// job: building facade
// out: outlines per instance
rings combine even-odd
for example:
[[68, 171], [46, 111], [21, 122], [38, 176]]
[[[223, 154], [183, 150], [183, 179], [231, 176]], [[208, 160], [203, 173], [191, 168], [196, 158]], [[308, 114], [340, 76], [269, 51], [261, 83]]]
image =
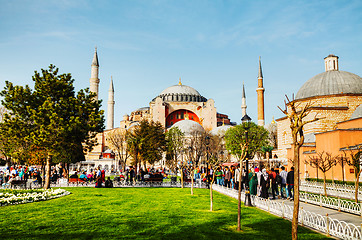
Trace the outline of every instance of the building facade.
[[[362, 143], [355, 135], [362, 133], [357, 129], [362, 129], [362, 125], [359, 125], [361, 121], [353, 120], [355, 130], [346, 129], [347, 125], [342, 123], [351, 121], [352, 116], [356, 111], [362, 102], [362, 78], [355, 74], [348, 72], [339, 70], [338, 56], [330, 55], [324, 59], [325, 64], [325, 72], [319, 74], [308, 80], [300, 89], [296, 95], [295, 100], [299, 110], [308, 103], [311, 103], [311, 113], [303, 120], [307, 121], [316, 117], [321, 120], [304, 125], [304, 130], [305, 140], [301, 152], [301, 161], [303, 176], [315, 177], [309, 166], [304, 164], [305, 160], [312, 156], [311, 153], [321, 152], [323, 151], [339, 155], [343, 154], [342, 148], [357, 145]], [[292, 159], [293, 154], [292, 149], [292, 138], [289, 119], [284, 117], [277, 120], [278, 144], [278, 150], [274, 152], [279, 158], [286, 159]], [[342, 180], [341, 176], [336, 175], [335, 177]], [[338, 144], [332, 144], [333, 141], [338, 141]], [[336, 173], [342, 171], [334, 169]], [[350, 175], [345, 178], [351, 180]], [[348, 141], [353, 138], [353, 142]]]

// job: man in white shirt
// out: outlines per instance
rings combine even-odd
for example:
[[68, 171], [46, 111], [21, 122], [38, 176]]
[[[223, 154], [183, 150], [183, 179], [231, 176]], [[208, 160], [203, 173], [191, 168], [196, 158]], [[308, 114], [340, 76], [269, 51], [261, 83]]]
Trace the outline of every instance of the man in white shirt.
[[235, 170], [234, 178], [235, 184], [235, 189], [238, 190], [239, 188], [239, 182], [240, 168], [238, 164]]
[[[281, 188], [281, 198], [287, 198], [288, 196], [288, 192], [286, 188], [286, 186], [287, 174], [288, 174], [286, 170], [285, 172], [285, 168], [283, 165], [281, 168], [282, 170], [279, 175], [282, 177]], [[285, 191], [286, 196], [283, 195], [283, 192]]]

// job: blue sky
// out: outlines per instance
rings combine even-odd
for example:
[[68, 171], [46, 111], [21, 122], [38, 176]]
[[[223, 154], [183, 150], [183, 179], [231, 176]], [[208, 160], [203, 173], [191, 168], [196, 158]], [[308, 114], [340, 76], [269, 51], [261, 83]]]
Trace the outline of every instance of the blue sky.
[[110, 80], [113, 75], [115, 91], [115, 125], [118, 126], [123, 115], [146, 105], [165, 88], [177, 84], [180, 76], [183, 84], [193, 87], [205, 97], [214, 99], [218, 112], [228, 114], [232, 121], [240, 123], [242, 82], [245, 83], [248, 107], [246, 112], [257, 122], [256, 98], [258, 59], [261, 55], [264, 78], [266, 123], [270, 123], [273, 116], [277, 118], [283, 116], [277, 106], [283, 106], [284, 96], [296, 93], [305, 81], [324, 70], [323, 58], [330, 54], [334, 54], [340, 57], [339, 62], [340, 70], [349, 71], [362, 77], [362, 1], [321, 1], [204, 1], [200, 0], [196, 1], [146, 1], [96, 1], [48, 0], [16, 1], [0, 0], [0, 89], [4, 89], [4, 81], [8, 80], [18, 85], [33, 84], [31, 78], [35, 71], [53, 64], [60, 68], [61, 73], [72, 73], [77, 89], [89, 87], [90, 68], [95, 46], [97, 46], [100, 65], [100, 94], [105, 111]]

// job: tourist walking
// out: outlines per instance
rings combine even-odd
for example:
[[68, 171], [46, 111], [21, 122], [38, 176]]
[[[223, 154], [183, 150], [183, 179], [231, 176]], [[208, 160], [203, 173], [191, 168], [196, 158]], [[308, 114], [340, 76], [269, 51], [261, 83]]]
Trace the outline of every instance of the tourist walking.
[[229, 168], [227, 167], [225, 167], [225, 187], [231, 188], [230, 187], [230, 185], [231, 181], [230, 183], [232, 176], [232, 174]]
[[[234, 180], [235, 184], [234, 185], [234, 189], [237, 190], [239, 189], [239, 182], [240, 168], [239, 163], [236, 167], [234, 175]], [[241, 189], [242, 191], [242, 188]]]
[[293, 200], [294, 192], [294, 167], [291, 167], [291, 171], [288, 172], [287, 177], [288, 192], [289, 196], [288, 199]]
[[251, 195], [256, 195], [257, 193], [257, 176], [254, 169], [251, 169], [251, 172], [249, 174], [249, 183], [245, 182], [245, 184], [249, 184], [249, 190]]
[[221, 170], [220, 171], [220, 167], [218, 167], [215, 173], [216, 180], [218, 185], [222, 185], [222, 174], [223, 174]]
[[260, 181], [261, 191], [261, 197], [267, 199], [269, 194], [268, 193], [269, 186], [270, 184], [270, 180], [269, 175], [266, 170], [267, 169], [263, 169], [261, 175]]
[[275, 168], [271, 168], [270, 178], [271, 182], [271, 187], [273, 199], [276, 199], [276, 195], [279, 195], [278, 187], [277, 182], [277, 174], [275, 170], [273, 169]]
[[[281, 188], [280, 187], [281, 198], [285, 199], [286, 198], [289, 196], [287, 190], [286, 186], [287, 182], [287, 174], [289, 174], [285, 171], [285, 167], [283, 165], [281, 168], [282, 170], [279, 175], [280, 175], [281, 179], [282, 180], [280, 184]], [[285, 195], [282, 193], [285, 192]]]

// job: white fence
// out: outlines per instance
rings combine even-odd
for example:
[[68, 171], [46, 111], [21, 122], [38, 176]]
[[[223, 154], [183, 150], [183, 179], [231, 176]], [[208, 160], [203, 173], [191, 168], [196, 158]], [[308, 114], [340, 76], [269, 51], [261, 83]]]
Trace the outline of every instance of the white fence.
[[[328, 183], [326, 185], [327, 195], [343, 198], [351, 199], [355, 199], [355, 187], [351, 185], [336, 184]], [[324, 188], [323, 183], [312, 181], [302, 181], [300, 186], [300, 190], [303, 191], [320, 194], [324, 194]], [[358, 192], [358, 199], [362, 201], [362, 188], [360, 185]]]
[[[362, 231], [360, 226], [356, 226], [353, 224], [342, 221], [318, 214], [300, 209], [299, 214], [299, 223], [317, 230], [342, 239], [357, 240], [362, 240]], [[293, 206], [286, 205], [286, 204], [275, 201], [254, 196], [251, 196], [251, 200], [253, 205], [259, 208], [269, 212], [287, 219], [292, 219], [293, 215]], [[213, 189], [221, 193], [237, 199], [238, 197], [238, 192], [233, 189], [227, 188], [217, 185], [213, 185]], [[245, 198], [245, 194], [243, 191], [241, 198], [243, 201]]]
[[338, 210], [338, 211], [342, 211], [362, 216], [362, 203], [358, 203], [350, 201], [337, 198], [326, 197], [321, 194], [319, 195], [308, 193], [300, 193], [300, 201], [313, 204], [318, 205], [322, 207], [325, 207]]

